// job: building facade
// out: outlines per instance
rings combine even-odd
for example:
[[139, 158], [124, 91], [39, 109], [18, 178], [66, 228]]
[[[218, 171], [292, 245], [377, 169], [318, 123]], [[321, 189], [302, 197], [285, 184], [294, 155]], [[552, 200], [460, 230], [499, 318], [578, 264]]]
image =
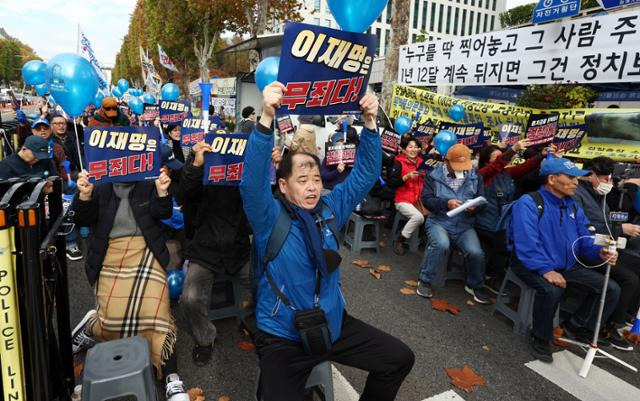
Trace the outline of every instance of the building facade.
[[[506, 0], [410, 0], [410, 18], [409, 43], [425, 40], [434, 40], [487, 32], [501, 29], [499, 18], [499, 14], [506, 11]], [[300, 11], [304, 23], [306, 23], [340, 29], [331, 13], [326, 0], [305, 0]], [[372, 24], [369, 33], [379, 35], [375, 53], [379, 57], [383, 57], [390, 42], [392, 10], [390, 4], [384, 10], [379, 18]]]

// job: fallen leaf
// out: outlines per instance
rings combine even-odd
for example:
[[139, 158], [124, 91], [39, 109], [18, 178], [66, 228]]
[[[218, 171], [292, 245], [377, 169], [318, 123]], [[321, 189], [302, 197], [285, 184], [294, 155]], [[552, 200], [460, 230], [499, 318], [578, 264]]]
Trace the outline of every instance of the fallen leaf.
[[486, 345], [483, 345], [482, 348], [484, 351], [488, 352], [490, 351], [490, 347]]
[[448, 305], [446, 310], [454, 315], [457, 315], [460, 311], [460, 310], [457, 306], [449, 304]]
[[374, 269], [370, 268], [369, 270], [369, 274], [373, 276], [376, 279], [381, 279], [381, 273], [378, 271]]
[[245, 328], [243, 328], [242, 331], [242, 335], [246, 337], [249, 337], [250, 335], [249, 331]]
[[204, 393], [202, 389], [198, 387], [194, 387], [196, 388], [190, 388], [187, 392], [189, 396], [190, 401], [205, 401]]
[[366, 268], [370, 267], [370, 263], [369, 260], [363, 259], [357, 259], [352, 261], [352, 263], [357, 266], [362, 268]]
[[391, 270], [390, 266], [382, 264], [378, 265], [375, 269], [381, 272], [390, 272]]
[[81, 362], [78, 362], [74, 363], [74, 376], [77, 378], [81, 378], [84, 366], [85, 365]]
[[445, 369], [448, 375], [451, 379], [451, 384], [467, 392], [467, 393], [471, 393], [473, 389], [473, 386], [485, 385], [485, 381], [483, 377], [478, 375], [470, 368], [465, 364], [462, 370], [452, 369]]
[[416, 294], [415, 290], [411, 288], [407, 288], [405, 287], [400, 289], [400, 292], [405, 295], [411, 295]]
[[379, 244], [378, 244], [380, 248], [384, 248], [386, 245], [385, 241], [379, 241]]
[[242, 304], [241, 305], [243, 309], [245, 309], [250, 306], [251, 302], [249, 300], [245, 299], [246, 300], [242, 300]]
[[224, 395], [220, 397], [219, 396], [218, 401], [230, 401], [230, 397], [226, 395]]
[[238, 348], [239, 348], [245, 351], [250, 351], [255, 349], [255, 345], [253, 343], [246, 341], [239, 341], [237, 344]]
[[416, 287], [418, 286], [418, 284], [417, 280], [408, 280], [404, 282], [405, 284], [409, 286]]
[[637, 345], [640, 344], [640, 336], [639, 334], [633, 333], [628, 330], [624, 330], [624, 337], [630, 342]]
[[466, 304], [470, 306], [474, 306], [477, 304], [472, 300], [468, 300], [467, 299]]
[[456, 306], [448, 303], [448, 301], [442, 299], [438, 299], [432, 298], [431, 301], [432, 305], [432, 309], [433, 309], [444, 312], [446, 311], [452, 313], [453, 315], [457, 315], [460, 311], [460, 309]]

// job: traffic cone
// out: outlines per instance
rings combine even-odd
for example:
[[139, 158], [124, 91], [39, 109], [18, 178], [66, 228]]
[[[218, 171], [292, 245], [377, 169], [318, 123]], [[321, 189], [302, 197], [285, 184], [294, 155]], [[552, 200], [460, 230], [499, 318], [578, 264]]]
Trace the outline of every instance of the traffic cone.
[[630, 331], [626, 332], [625, 338], [629, 341], [635, 344], [640, 344], [640, 307], [636, 316], [635, 321]]

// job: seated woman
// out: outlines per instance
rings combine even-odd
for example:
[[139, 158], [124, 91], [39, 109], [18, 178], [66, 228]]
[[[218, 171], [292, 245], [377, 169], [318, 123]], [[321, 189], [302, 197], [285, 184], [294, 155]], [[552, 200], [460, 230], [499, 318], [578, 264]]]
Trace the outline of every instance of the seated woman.
[[177, 374], [177, 359], [174, 350], [176, 338], [176, 325], [170, 309], [169, 292], [165, 269], [170, 261], [160, 220], [169, 218], [172, 213], [172, 201], [168, 191], [172, 180], [163, 169], [158, 179], [131, 183], [99, 183], [94, 186], [89, 182], [86, 171], [80, 172], [77, 184], [79, 191], [74, 200], [75, 223], [81, 226], [91, 226], [91, 234], [85, 268], [89, 282], [95, 288], [98, 310], [90, 310], [73, 331], [73, 350], [76, 354], [98, 342], [136, 336], [146, 337], [150, 346], [151, 360], [159, 377], [166, 373], [166, 393], [168, 401], [189, 401], [188, 396]]
[[404, 255], [406, 251], [404, 245], [406, 240], [410, 238], [415, 230], [420, 228], [424, 221], [424, 216], [423, 211], [416, 207], [417, 202], [420, 201], [423, 188], [424, 176], [418, 171], [418, 167], [423, 163], [423, 159], [418, 155], [421, 150], [420, 144], [415, 138], [411, 137], [403, 136], [400, 143], [401, 154], [396, 157], [388, 179], [389, 186], [396, 189], [394, 202], [397, 212], [409, 219], [401, 232], [393, 242], [393, 251], [398, 255]]

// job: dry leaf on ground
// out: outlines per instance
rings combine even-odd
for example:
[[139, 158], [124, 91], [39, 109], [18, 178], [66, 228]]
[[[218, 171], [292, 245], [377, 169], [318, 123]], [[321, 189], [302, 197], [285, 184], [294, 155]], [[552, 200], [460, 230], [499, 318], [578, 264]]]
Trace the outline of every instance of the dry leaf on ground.
[[230, 401], [230, 397], [226, 395], [225, 395], [218, 397], [218, 401]]
[[384, 248], [386, 245], [385, 241], [379, 241], [378, 247], [379, 246], [380, 248]]
[[381, 272], [389, 272], [391, 271], [391, 267], [387, 265], [381, 264], [377, 266], [376, 269], [377, 270]]
[[409, 286], [416, 287], [418, 286], [418, 284], [417, 280], [406, 280], [404, 283]]
[[250, 351], [255, 349], [255, 345], [253, 343], [246, 341], [239, 341], [237, 344], [238, 348], [239, 348], [245, 351]]
[[352, 263], [357, 266], [362, 268], [366, 268], [370, 267], [370, 261], [365, 259], [357, 259], [352, 261]]
[[624, 337], [629, 341], [634, 344], [639, 345], [640, 343], [640, 335], [633, 333], [628, 330], [624, 330]]
[[460, 309], [456, 306], [448, 303], [448, 301], [441, 299], [432, 298], [431, 300], [432, 308], [433, 309], [444, 312], [447, 311], [451, 313], [452, 314], [457, 315], [460, 311]]
[[467, 299], [466, 304], [470, 306], [474, 306], [477, 304], [472, 300], [468, 300]]
[[369, 269], [369, 274], [375, 278], [376, 279], [381, 279], [381, 273], [375, 269], [371, 269], [373, 268]]
[[453, 314], [453, 315], [457, 315], [460, 311], [460, 310], [457, 306], [450, 304], [449, 304], [447, 308], [447, 311]]
[[249, 331], [245, 328], [243, 328], [242, 331], [242, 335], [246, 337], [249, 337], [250, 335]]
[[81, 362], [78, 362], [74, 363], [74, 376], [77, 378], [81, 378], [84, 366], [85, 365]]
[[451, 384], [467, 392], [467, 393], [471, 393], [473, 389], [473, 386], [485, 385], [485, 381], [483, 377], [478, 375], [470, 368], [465, 364], [462, 370], [454, 369], [445, 369], [447, 373], [451, 379]]
[[198, 387], [194, 387], [196, 388], [190, 388], [187, 392], [189, 396], [190, 401], [205, 401], [204, 393], [202, 389]]
[[488, 352], [490, 351], [490, 347], [486, 345], [483, 345], [482, 348], [484, 351]]
[[405, 287], [400, 289], [400, 292], [405, 295], [411, 295], [416, 294], [415, 289]]

